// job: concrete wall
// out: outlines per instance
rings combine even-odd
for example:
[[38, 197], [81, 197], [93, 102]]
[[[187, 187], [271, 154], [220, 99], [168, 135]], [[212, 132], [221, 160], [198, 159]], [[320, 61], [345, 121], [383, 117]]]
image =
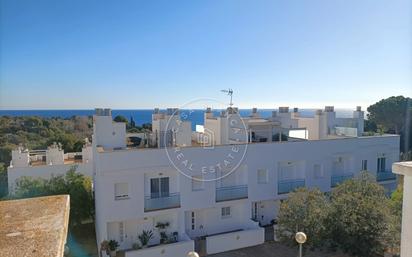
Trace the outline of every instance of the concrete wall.
[[401, 249], [401, 257], [412, 257], [412, 243], [411, 245], [412, 237], [412, 162], [411, 161], [407, 162], [394, 163], [393, 167], [394, 173], [401, 174], [399, 175], [404, 175], [403, 196], [402, 219]]
[[96, 145], [102, 146], [105, 148], [124, 148], [126, 145], [126, 123], [121, 123], [113, 122], [112, 117], [110, 116], [101, 116], [93, 115], [93, 122], [94, 123], [93, 130], [94, 128], [93, 135], [93, 144]]
[[264, 228], [258, 228], [254, 229], [222, 234], [220, 235], [206, 237], [206, 248], [207, 254], [213, 254], [232, 250], [242, 248], [248, 247], [261, 244], [264, 242]]
[[[191, 211], [186, 213], [186, 222], [185, 220], [187, 234], [193, 237], [198, 236], [212, 235], [215, 234], [238, 229], [240, 228], [244, 228], [246, 224], [250, 221], [250, 206], [246, 200], [240, 200], [236, 201], [229, 201], [217, 203], [214, 207], [205, 209], [197, 210], [193, 210], [195, 213], [195, 230], [191, 230]], [[230, 217], [221, 217], [221, 207], [230, 207], [231, 211]]]
[[190, 241], [177, 242], [177, 243], [161, 245], [145, 249], [135, 250], [126, 251], [125, 253], [125, 257], [160, 257], [158, 256], [166, 257], [176, 257], [180, 256], [185, 257], [189, 252], [194, 251], [194, 243], [191, 239]]

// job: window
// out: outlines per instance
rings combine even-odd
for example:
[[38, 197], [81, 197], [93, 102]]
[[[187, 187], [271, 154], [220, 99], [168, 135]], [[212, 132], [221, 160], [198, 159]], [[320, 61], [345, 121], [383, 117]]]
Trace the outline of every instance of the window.
[[127, 199], [129, 198], [128, 191], [128, 183], [115, 183], [115, 200]]
[[367, 170], [367, 160], [362, 160], [362, 170], [365, 171]]
[[341, 157], [337, 158], [333, 163], [333, 168], [332, 168], [333, 173], [337, 174], [341, 174], [344, 173], [344, 165], [343, 158]]
[[292, 162], [286, 162], [288, 163], [284, 163], [280, 164], [279, 169], [279, 178], [280, 180], [284, 180], [293, 179], [297, 177], [295, 166]]
[[168, 197], [169, 195], [169, 177], [164, 177], [162, 178], [152, 178], [150, 181], [150, 188], [151, 198], [157, 198]]
[[229, 207], [225, 207], [221, 208], [221, 217], [224, 218], [229, 218], [231, 215], [231, 208]]
[[192, 176], [192, 191], [199, 191], [204, 189], [203, 177], [201, 176]]
[[386, 158], [384, 157], [380, 157], [382, 158], [378, 158], [377, 161], [377, 172], [385, 172], [386, 168]]
[[313, 166], [314, 176], [316, 178], [322, 178], [324, 177], [324, 173], [321, 165], [320, 164], [316, 164]]
[[257, 180], [258, 184], [264, 184], [268, 183], [268, 173], [266, 169], [258, 169], [257, 172]]

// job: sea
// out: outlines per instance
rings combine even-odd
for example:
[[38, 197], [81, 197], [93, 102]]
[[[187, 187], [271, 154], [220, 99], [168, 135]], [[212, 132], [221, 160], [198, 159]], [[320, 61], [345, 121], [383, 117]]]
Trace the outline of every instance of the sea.
[[[69, 118], [73, 116], [92, 116], [95, 110], [89, 109], [80, 110], [76, 109], [72, 110], [66, 109], [64, 110], [0, 110], [0, 116], [10, 116], [14, 117], [19, 116], [36, 116], [48, 118], [56, 117], [65, 118]], [[122, 115], [129, 120], [133, 118], [134, 122], [139, 126], [146, 123], [151, 123], [153, 109], [112, 109], [112, 116]], [[198, 109], [190, 110], [180, 110], [181, 115], [186, 114], [187, 120], [191, 121], [193, 130], [195, 130], [195, 125], [203, 125], [204, 115], [205, 109]], [[335, 109], [337, 117], [351, 117], [353, 110], [347, 109]], [[273, 111], [279, 111], [276, 109], [258, 109], [258, 112], [262, 118], [271, 117]], [[317, 109], [299, 109], [300, 115], [304, 117], [312, 117]], [[239, 112], [241, 116], [246, 117], [252, 114], [252, 109], [240, 109]], [[219, 110], [212, 111], [217, 115], [221, 112]]]

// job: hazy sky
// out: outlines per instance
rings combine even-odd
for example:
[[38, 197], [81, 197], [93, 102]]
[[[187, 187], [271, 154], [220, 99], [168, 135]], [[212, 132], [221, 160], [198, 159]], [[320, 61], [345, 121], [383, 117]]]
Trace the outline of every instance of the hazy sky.
[[224, 101], [229, 101], [219, 90], [229, 87], [234, 89], [234, 103], [241, 108], [250, 107], [272, 108], [282, 105], [305, 107], [317, 107], [330, 104], [340, 107], [352, 107], [359, 104], [364, 106], [391, 95], [412, 95], [412, 5], [410, 0], [190, 0], [141, 1], [30, 0], [0, 0], [0, 109], [79, 108], [109, 107], [114, 108], [145, 108], [178, 106], [194, 98], [211, 97]]

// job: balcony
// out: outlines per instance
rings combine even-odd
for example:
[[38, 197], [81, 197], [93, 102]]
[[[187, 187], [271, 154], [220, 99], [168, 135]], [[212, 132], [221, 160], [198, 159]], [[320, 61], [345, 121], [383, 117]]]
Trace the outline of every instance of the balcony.
[[286, 194], [298, 188], [306, 186], [305, 185], [305, 180], [303, 179], [290, 179], [286, 180], [280, 180], [278, 183], [278, 194]]
[[333, 175], [331, 177], [331, 187], [335, 187], [339, 184], [340, 184], [349, 179], [351, 179], [355, 176], [354, 175], [353, 173], [343, 173], [345, 174]]
[[216, 188], [216, 202], [217, 202], [242, 199], [248, 198], [248, 189], [247, 185], [239, 185], [241, 186], [236, 186], [224, 187]]
[[390, 170], [388, 171], [378, 171], [376, 175], [378, 183], [379, 182], [392, 180], [396, 180], [396, 174], [392, 173], [392, 171]]
[[163, 197], [157, 197], [155, 198], [150, 196], [146, 196], [145, 199], [145, 204], [144, 211], [146, 212], [165, 209], [175, 208], [179, 208], [180, 206], [180, 194], [178, 193], [173, 193]]

